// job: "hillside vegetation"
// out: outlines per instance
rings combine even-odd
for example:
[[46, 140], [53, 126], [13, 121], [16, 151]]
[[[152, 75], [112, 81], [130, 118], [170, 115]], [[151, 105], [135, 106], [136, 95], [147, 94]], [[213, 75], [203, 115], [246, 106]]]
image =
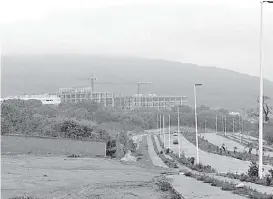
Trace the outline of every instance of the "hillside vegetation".
[[[35, 100], [6, 100], [1, 106], [1, 134], [11, 134], [15, 133], [31, 135], [72, 138], [73, 139], [84, 139], [88, 138], [106, 141], [110, 137], [114, 137], [119, 132], [125, 132], [132, 131], [135, 133], [143, 132], [144, 129], [151, 129], [158, 128], [159, 122], [158, 114], [165, 114], [165, 128], [168, 124], [168, 115], [171, 115], [171, 125], [177, 125], [177, 107], [170, 110], [144, 109], [125, 111], [110, 107], [106, 107], [89, 101], [75, 104], [67, 104], [63, 103], [58, 106], [44, 105], [39, 101]], [[222, 109], [215, 111], [206, 106], [200, 106], [198, 109], [198, 124], [199, 128], [204, 128], [205, 120], [207, 128], [215, 129], [216, 126], [215, 121], [216, 112], [219, 118], [217, 123], [219, 131], [223, 130], [222, 120], [220, 118], [221, 115], [227, 115], [227, 131], [233, 130], [233, 120], [231, 116], [228, 116], [228, 110]], [[194, 110], [188, 106], [184, 106], [180, 108], [180, 124], [184, 126], [194, 126], [195, 122], [194, 117]], [[248, 122], [244, 121], [244, 129], [251, 128], [251, 126]], [[238, 131], [240, 127], [237, 121], [234, 126], [235, 131]]]

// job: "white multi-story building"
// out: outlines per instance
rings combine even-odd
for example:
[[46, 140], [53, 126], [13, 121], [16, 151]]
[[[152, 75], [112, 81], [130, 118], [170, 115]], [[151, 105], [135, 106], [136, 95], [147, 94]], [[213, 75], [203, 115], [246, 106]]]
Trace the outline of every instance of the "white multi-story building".
[[61, 103], [61, 98], [56, 95], [48, 94], [36, 94], [32, 95], [25, 95], [15, 96], [11, 96], [3, 98], [1, 98], [1, 103], [2, 103], [6, 100], [16, 99], [25, 100], [38, 100], [42, 102], [42, 104], [47, 105], [57, 105]]
[[123, 109], [131, 110], [141, 108], [149, 108], [166, 109], [170, 109], [173, 107], [185, 105], [187, 104], [188, 97], [184, 96], [157, 96], [154, 94], [150, 94], [146, 95], [138, 94], [138, 95], [123, 97], [115, 98], [115, 106], [120, 107]]
[[67, 102], [74, 103], [86, 101], [93, 101], [97, 103], [100, 103], [106, 106], [114, 106], [114, 94], [109, 92], [92, 92], [92, 88], [90, 87], [86, 87], [88, 88], [60, 88], [58, 93], [58, 97], [60, 97], [62, 102]]

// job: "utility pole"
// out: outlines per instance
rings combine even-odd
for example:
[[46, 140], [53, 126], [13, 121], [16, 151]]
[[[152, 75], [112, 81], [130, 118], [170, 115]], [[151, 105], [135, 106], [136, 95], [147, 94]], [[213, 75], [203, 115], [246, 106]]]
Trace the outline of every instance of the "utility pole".
[[273, 1], [269, 1], [264, 0], [260, 1], [261, 5], [261, 9], [260, 24], [260, 84], [259, 103], [259, 178], [262, 178], [263, 176], [263, 93], [264, 95], [263, 88], [263, 70], [262, 59], [263, 55], [262, 51], [263, 35], [263, 4], [266, 3], [272, 3], [273, 5]]
[[226, 137], [227, 136], [226, 125], [226, 121], [227, 119], [225, 114], [225, 128], [224, 126], [225, 130], [224, 128], [225, 136]]
[[198, 166], [199, 162], [199, 150], [198, 146], [199, 148], [198, 143], [198, 128], [197, 113], [197, 98], [196, 87], [198, 86], [202, 86], [202, 84], [194, 84], [194, 103], [195, 107], [194, 105], [195, 109], [194, 108], [195, 112], [195, 122], [196, 138], [196, 163]]
[[205, 121], [205, 134], [206, 132], [206, 119]]
[[161, 113], [159, 116], [159, 125], [160, 129], [159, 127], [159, 134], [161, 138], [161, 124], [162, 126], [161, 121]]
[[171, 118], [169, 113], [169, 149], [171, 149]]
[[165, 135], [165, 124], [164, 113], [163, 116], [163, 130], [164, 142], [164, 149], [166, 145], [165, 144], [166, 144]]
[[224, 132], [224, 117], [222, 113], [222, 132]]
[[233, 119], [233, 134], [235, 132], [234, 125], [234, 116]]
[[178, 122], [177, 127], [178, 134], [178, 138], [179, 150], [178, 154], [179, 152], [178, 156], [179, 154], [179, 159], [180, 157], [180, 149], [181, 151], [180, 144], [180, 117], [179, 110], [180, 112], [179, 107], [178, 105], [178, 120], [177, 118]]
[[241, 129], [242, 127], [242, 135], [244, 131], [244, 120], [242, 116]]
[[218, 132], [217, 123], [218, 122], [217, 119], [217, 112], [216, 115], [216, 134]]
[[240, 132], [240, 114], [238, 117], [238, 132]]
[[157, 131], [159, 128], [159, 118], [157, 113]]

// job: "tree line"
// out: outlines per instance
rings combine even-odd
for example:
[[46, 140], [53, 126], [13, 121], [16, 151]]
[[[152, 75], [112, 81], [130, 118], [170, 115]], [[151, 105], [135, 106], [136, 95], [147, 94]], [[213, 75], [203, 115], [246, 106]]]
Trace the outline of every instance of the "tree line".
[[[74, 139], [80, 138], [105, 139], [109, 136], [109, 132], [103, 128], [103, 124], [112, 123], [116, 123], [122, 126], [130, 125], [135, 128], [146, 129], [154, 129], [159, 127], [159, 115], [165, 115], [165, 126], [168, 126], [168, 117], [170, 114], [171, 120], [171, 125], [177, 125], [177, 107], [174, 107], [170, 110], [163, 110], [142, 108], [135, 110], [122, 110], [112, 107], [105, 107], [99, 104], [92, 102], [70, 103], [62, 103], [58, 106], [48, 105], [43, 105], [40, 101], [34, 100], [7, 100], [1, 104], [1, 134], [19, 133], [24, 134], [36, 134], [44, 136], [61, 137], [70, 137]], [[206, 106], [202, 105], [197, 108], [198, 118], [198, 128], [216, 129], [217, 124], [217, 131], [224, 131], [224, 127], [228, 131], [233, 131], [237, 132], [241, 130], [251, 130], [252, 127], [249, 122], [242, 119], [241, 117], [229, 115], [229, 111], [225, 109], [213, 110]], [[194, 112], [193, 108], [187, 105], [179, 107], [180, 123], [181, 126], [185, 126], [194, 127], [195, 123]]]

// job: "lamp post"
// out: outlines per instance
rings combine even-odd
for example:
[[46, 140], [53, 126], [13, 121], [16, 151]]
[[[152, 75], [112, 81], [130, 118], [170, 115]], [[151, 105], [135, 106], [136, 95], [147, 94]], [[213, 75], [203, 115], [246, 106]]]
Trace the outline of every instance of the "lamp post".
[[216, 112], [216, 134], [218, 132], [218, 128], [217, 127], [218, 123], [217, 118], [218, 120], [217, 114]]
[[169, 113], [169, 149], [171, 149], [171, 118]]
[[197, 103], [196, 88], [198, 86], [202, 86], [202, 84], [194, 84], [194, 100], [195, 104], [194, 102], [195, 106], [195, 122], [196, 138], [196, 163], [199, 164], [199, 156], [198, 141], [198, 134], [197, 119]]
[[226, 125], [226, 121], [227, 119], [225, 114], [225, 121], [224, 119], [225, 122], [224, 127], [225, 137], [227, 137]]
[[155, 132], [158, 132], [159, 128], [159, 115], [157, 113], [157, 131]]
[[223, 113], [221, 118], [222, 120], [222, 132], [224, 132], [224, 118]]
[[161, 137], [161, 115], [159, 115], [159, 134]]
[[262, 57], [262, 48], [263, 30], [263, 4], [266, 3], [273, 3], [273, 1], [261, 1], [261, 10], [260, 15], [261, 13], [260, 20], [260, 87], [259, 106], [259, 178], [262, 178], [263, 162], [263, 76]]
[[164, 149], [166, 145], [165, 134], [165, 124], [164, 113], [163, 116], [163, 133], [164, 145]]
[[179, 111], [180, 113], [179, 107], [178, 105], [178, 112], [177, 119], [178, 121], [177, 125], [178, 139], [179, 149], [178, 154], [180, 159], [180, 155], [181, 153], [180, 150], [181, 152], [180, 141], [180, 116]]

